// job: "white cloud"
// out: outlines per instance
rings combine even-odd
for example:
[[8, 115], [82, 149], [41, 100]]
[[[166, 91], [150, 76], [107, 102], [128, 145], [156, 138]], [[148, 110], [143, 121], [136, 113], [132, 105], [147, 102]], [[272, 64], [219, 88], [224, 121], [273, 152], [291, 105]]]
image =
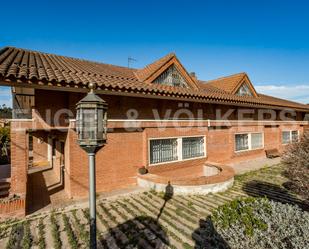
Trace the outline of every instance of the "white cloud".
[[270, 95], [276, 97], [307, 104], [309, 103], [309, 84], [307, 85], [294, 85], [296, 86], [288, 85], [265, 85], [255, 86], [256, 90], [261, 93], [263, 94]]

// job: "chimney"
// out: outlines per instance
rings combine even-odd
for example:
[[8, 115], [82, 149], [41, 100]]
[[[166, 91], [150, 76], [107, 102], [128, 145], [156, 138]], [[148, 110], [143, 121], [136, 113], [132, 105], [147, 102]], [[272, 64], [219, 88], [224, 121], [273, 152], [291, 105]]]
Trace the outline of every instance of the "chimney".
[[193, 78], [196, 82], [197, 78], [195, 72], [191, 72], [190, 74], [191, 78]]

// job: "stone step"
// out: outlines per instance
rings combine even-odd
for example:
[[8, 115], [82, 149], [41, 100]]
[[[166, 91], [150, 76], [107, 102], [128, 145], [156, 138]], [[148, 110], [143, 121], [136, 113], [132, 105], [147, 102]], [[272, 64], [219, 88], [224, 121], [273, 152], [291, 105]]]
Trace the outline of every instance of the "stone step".
[[11, 181], [11, 179], [9, 178], [0, 178], [0, 184], [5, 183], [10, 183]]
[[144, 248], [161, 248], [163, 247], [158, 247], [158, 245], [163, 245], [163, 244], [153, 232], [133, 217], [127, 212], [124, 210], [122, 211], [118, 210], [122, 207], [119, 204], [115, 203], [111, 204], [110, 202], [109, 204], [111, 209], [110, 209], [116, 217], [118, 216], [122, 218], [123, 219], [123, 223], [121, 223], [125, 226], [126, 224], [125, 230], [126, 228], [126, 234], [129, 234], [129, 236], [135, 237], [139, 240], [137, 244]]
[[192, 211], [196, 212], [198, 216], [203, 218], [206, 217], [211, 214], [211, 209], [207, 207], [202, 207], [195, 205], [192, 201], [188, 201], [182, 197], [178, 196], [177, 196], [173, 198], [175, 202], [179, 203], [185, 206]]
[[156, 221], [152, 220], [151, 221], [149, 217], [147, 218], [143, 218], [146, 216], [141, 216], [141, 212], [134, 207], [129, 203], [124, 200], [121, 203], [121, 200], [118, 200], [117, 203], [119, 206], [119, 211], [126, 214], [130, 215], [131, 219], [135, 222], [137, 227], [139, 227], [145, 231], [146, 237], [150, 236], [152, 238], [156, 238], [155, 241], [156, 243], [155, 248], [163, 248], [170, 244], [179, 246], [176, 248], [180, 248], [181, 245], [175, 240], [172, 237], [170, 238], [171, 242], [170, 242], [167, 236], [164, 231], [160, 228], [158, 222], [156, 225]]
[[[182, 243], [186, 243], [188, 244], [192, 247], [194, 247], [194, 243], [191, 238], [189, 239], [185, 234], [183, 230], [182, 232], [181, 226], [178, 226], [177, 221], [173, 220], [171, 220], [163, 214], [162, 214], [159, 221], [158, 222], [164, 227], [168, 228], [168, 232], [169, 230], [173, 235], [175, 239], [176, 240]], [[131, 197], [130, 200], [136, 206], [142, 211], [146, 213], [148, 217], [149, 217], [156, 220], [157, 218], [157, 213], [145, 203], [135, 199], [136, 198]], [[173, 223], [176, 226], [172, 226]]]
[[213, 202], [213, 200], [209, 199], [202, 200], [201, 198], [193, 196], [190, 196], [186, 197], [186, 200], [190, 201], [195, 205], [201, 208], [207, 209], [209, 210], [213, 210], [213, 209], [218, 207], [219, 205]]
[[10, 189], [10, 184], [8, 183], [4, 183], [6, 184], [0, 184], [0, 192], [2, 190], [6, 190]]
[[62, 246], [61, 248], [63, 249], [70, 248], [70, 247], [67, 236], [66, 231], [64, 229], [64, 225], [62, 217], [62, 215], [60, 214], [56, 216], [57, 223], [59, 226], [60, 238]]
[[101, 216], [107, 223], [109, 227], [108, 234], [110, 234], [114, 237], [118, 247], [123, 247], [129, 243], [129, 240], [125, 234], [119, 227], [117, 221], [117, 220], [108, 210], [104, 205], [105, 204], [100, 204], [98, 209], [97, 210], [101, 215]]
[[[192, 223], [193, 222], [186, 219], [183, 218], [185, 217], [181, 217], [170, 208], [165, 205], [165, 207], [163, 205], [158, 204], [158, 207], [153, 201], [151, 202], [146, 198], [139, 196], [141, 200], [147, 202], [147, 204], [156, 210], [158, 215], [161, 211], [162, 210], [162, 215], [165, 214], [168, 218], [178, 222], [178, 225], [183, 228], [181, 229], [186, 232], [188, 233], [186, 234], [190, 234], [191, 231], [194, 230], [196, 224]], [[163, 208], [164, 207], [164, 209], [161, 208]]]
[[[199, 219], [200, 218], [195, 215], [192, 215], [192, 213], [189, 213], [186, 209], [181, 206], [177, 205], [171, 203], [172, 199], [171, 199], [166, 202], [161, 198], [159, 196], [153, 195], [148, 196], [149, 197], [161, 207], [164, 205], [166, 205], [163, 207], [167, 210], [171, 211], [171, 213], [174, 213], [180, 216], [184, 216], [182, 217], [188, 221], [185, 222], [190, 222], [194, 225], [198, 223]], [[144, 195], [146, 196], [148, 195]]]
[[272, 190], [270, 186], [269, 190], [266, 186], [261, 187], [247, 186], [238, 186], [240, 191], [241, 190], [247, 192], [247, 194], [254, 194], [257, 196], [261, 196], [261, 197], [265, 196], [269, 198], [270, 199], [280, 199], [285, 202], [288, 203], [296, 203], [301, 204], [302, 202], [303, 201], [299, 200], [287, 191], [283, 190], [280, 189], [279, 191], [273, 190]]
[[8, 189], [6, 190], [1, 190], [0, 193], [0, 198], [8, 197], [9, 195], [9, 190]]

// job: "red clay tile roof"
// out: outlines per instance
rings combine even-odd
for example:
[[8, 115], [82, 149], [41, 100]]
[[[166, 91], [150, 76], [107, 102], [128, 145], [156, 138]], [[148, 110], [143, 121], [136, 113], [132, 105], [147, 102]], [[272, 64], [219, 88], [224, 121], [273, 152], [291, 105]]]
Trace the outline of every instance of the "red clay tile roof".
[[241, 81], [246, 77], [246, 73], [240, 73], [236, 74], [220, 78], [212, 80], [206, 81], [205, 83], [222, 90], [229, 93], [233, 93], [232, 92], [239, 83]]
[[[199, 89], [194, 89], [168, 86], [164, 85], [144, 83], [143, 79], [148, 77], [165, 63], [176, 55], [170, 54], [141, 70], [94, 62], [51, 54], [10, 47], [7, 47], [0, 50], [0, 83], [13, 84], [37, 84], [49, 86], [62, 87], [87, 88], [88, 83], [92, 82], [97, 84], [99, 90], [112, 92], [142, 94], [146, 97], [151, 96], [168, 97], [186, 100], [228, 104], [270, 108], [284, 108], [288, 107], [309, 112], [309, 107], [306, 105], [267, 96], [263, 95], [259, 97], [237, 96], [226, 91], [221, 87], [225, 82], [233, 82], [242, 77], [242, 73], [237, 76], [232, 76], [232, 80], [227, 77], [214, 81], [217, 83], [198, 81]], [[229, 90], [232, 83], [228, 83]]]
[[171, 53], [167, 55], [158, 60], [148, 65], [142, 69], [136, 70], [135, 74], [140, 81], [142, 82], [149, 78], [152, 75], [160, 68], [175, 56], [175, 54], [173, 53]]

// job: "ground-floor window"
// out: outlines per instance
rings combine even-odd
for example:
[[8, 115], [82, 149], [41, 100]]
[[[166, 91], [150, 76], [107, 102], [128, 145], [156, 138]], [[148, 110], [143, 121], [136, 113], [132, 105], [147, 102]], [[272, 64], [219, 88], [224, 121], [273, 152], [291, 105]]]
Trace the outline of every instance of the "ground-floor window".
[[196, 158], [202, 157], [206, 156], [205, 147], [205, 136], [199, 136], [197, 137], [182, 137], [170, 138], [150, 139], [149, 144], [149, 152], [150, 164], [155, 164], [162, 163], [179, 161]]
[[286, 144], [298, 142], [299, 140], [299, 132], [296, 130], [292, 130], [290, 131], [283, 131], [282, 134], [282, 144]]
[[204, 156], [205, 151], [204, 148], [204, 137], [184, 137], [186, 138], [182, 138], [182, 158], [185, 159], [193, 158], [198, 157]]
[[154, 164], [164, 162], [174, 161], [178, 160], [177, 145], [177, 139], [162, 139], [158, 140], [150, 140], [150, 160], [151, 164]]
[[263, 134], [264, 133], [244, 133], [240, 134], [235, 134], [235, 150], [236, 152], [241, 151], [251, 150], [263, 148], [264, 147]]

